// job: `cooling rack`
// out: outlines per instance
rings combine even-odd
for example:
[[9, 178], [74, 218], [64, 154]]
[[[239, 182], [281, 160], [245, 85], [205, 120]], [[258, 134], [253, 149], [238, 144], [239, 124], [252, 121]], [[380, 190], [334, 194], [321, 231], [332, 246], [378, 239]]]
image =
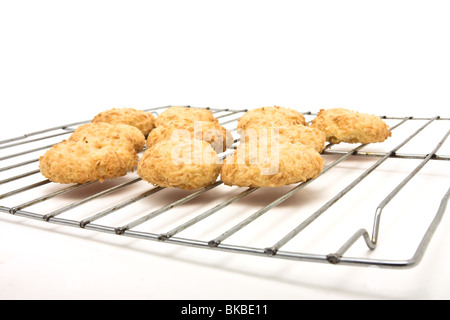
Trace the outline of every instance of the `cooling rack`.
[[[14, 216], [120, 236], [191, 247], [294, 261], [327, 263], [332, 265], [375, 266], [387, 268], [407, 268], [415, 266], [420, 262], [445, 212], [450, 190], [448, 183], [448, 167], [450, 156], [441, 152], [449, 135], [449, 117], [393, 117], [380, 115], [393, 131], [393, 137], [382, 143], [374, 144], [328, 144], [322, 155], [326, 163], [320, 177], [299, 184], [277, 188], [241, 188], [224, 186], [220, 181], [201, 189], [189, 192], [153, 186], [141, 180], [134, 172], [124, 177], [103, 182], [94, 182], [81, 185], [60, 185], [43, 178], [38, 169], [39, 156], [48, 148], [64, 139], [80, 125], [90, 120], [58, 126], [0, 141], [0, 211]], [[248, 110], [208, 108], [233, 135], [235, 144], [219, 156], [223, 158], [232, 153], [239, 143], [239, 136], [236, 131], [237, 120]], [[416, 236], [400, 235], [402, 241], [392, 240], [388, 233], [398, 235], [405, 222], [383, 218], [393, 223], [394, 227], [381, 223], [381, 218], [391, 204], [396, 212], [407, 211], [407, 221], [419, 219], [420, 229], [409, 230]], [[393, 241], [406, 244], [406, 250], [402, 248], [391, 257], [376, 256], [380, 235], [382, 229], [387, 229], [385, 246], [393, 246]], [[431, 199], [421, 197], [421, 188], [430, 187], [426, 179], [434, 179], [430, 183], [436, 196]], [[170, 106], [145, 109], [157, 115]], [[376, 194], [378, 202], [364, 200], [367, 194]], [[303, 113], [309, 122], [317, 113], [309, 111]], [[441, 174], [427, 175], [426, 170], [429, 166]], [[379, 178], [379, 172], [389, 175], [393, 179]], [[340, 224], [347, 224], [345, 231], [340, 231]], [[349, 252], [355, 248], [356, 255]]]

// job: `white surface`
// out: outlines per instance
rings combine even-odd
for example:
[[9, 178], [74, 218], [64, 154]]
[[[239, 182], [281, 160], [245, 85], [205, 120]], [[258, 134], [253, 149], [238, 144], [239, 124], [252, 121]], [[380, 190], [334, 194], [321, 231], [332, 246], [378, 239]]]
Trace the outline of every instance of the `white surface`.
[[[450, 79], [449, 4], [445, 1], [314, 1], [230, 1], [223, 3], [212, 1], [72, 1], [12, 1], [0, 3], [1, 50], [0, 55], [0, 105], [2, 109], [0, 140], [56, 125], [89, 119], [98, 112], [113, 107], [151, 108], [167, 105], [185, 105], [240, 109], [276, 104], [304, 111], [341, 106], [365, 112], [393, 115], [448, 116]], [[0, 299], [128, 298], [149, 299], [268, 299], [364, 298], [373, 299], [450, 298], [450, 282], [447, 231], [450, 227], [449, 218], [445, 216], [421, 264], [410, 270], [387, 270], [295, 262], [210, 251], [120, 237], [28, 220], [1, 213], [0, 221]], [[431, 199], [439, 198], [448, 187], [448, 166], [432, 165], [417, 181], [424, 186], [413, 193]], [[366, 202], [373, 204], [368, 210], [371, 219], [374, 206], [385, 194], [367, 200], [376, 193], [370, 188], [362, 190], [358, 204]], [[384, 168], [374, 181], [394, 176], [400, 181], [407, 168]], [[339, 201], [340, 210], [353, 209], [355, 204], [351, 199]], [[302, 206], [305, 198], [298, 197], [280, 209]], [[336, 182], [351, 168], [354, 162], [337, 170]], [[402, 215], [423, 211], [412, 203]], [[327, 189], [325, 183], [314, 188], [307, 196]]]

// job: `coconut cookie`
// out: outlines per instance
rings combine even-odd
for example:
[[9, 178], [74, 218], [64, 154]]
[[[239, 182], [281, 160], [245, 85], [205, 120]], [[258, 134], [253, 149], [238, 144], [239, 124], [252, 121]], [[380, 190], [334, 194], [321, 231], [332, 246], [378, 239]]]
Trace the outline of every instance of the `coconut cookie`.
[[316, 118], [312, 120], [311, 125], [312, 128], [317, 128], [325, 133], [327, 141], [331, 143], [337, 144], [341, 142], [352, 143], [372, 143], [383, 142], [392, 135], [391, 131], [384, 121], [377, 116], [358, 112], [342, 108], [334, 108], [326, 110], [321, 109]]
[[283, 107], [277, 106], [272, 107], [264, 107], [256, 109], [250, 110], [243, 115], [238, 121], [237, 128], [241, 130], [246, 130], [250, 125], [255, 124], [261, 127], [277, 126], [300, 125], [306, 125], [305, 117], [299, 112], [295, 110]]
[[162, 125], [166, 125], [170, 122], [180, 120], [205, 121], [218, 122], [211, 111], [207, 109], [176, 106], [170, 107], [161, 113], [156, 119], [155, 123], [157, 127]]
[[193, 190], [210, 185], [216, 181], [220, 172], [220, 164], [217, 154], [210, 144], [202, 140], [194, 139], [170, 140], [164, 140], [148, 148], [144, 153], [138, 164], [137, 173], [144, 180], [154, 185], [169, 188], [177, 188], [189, 190]]
[[273, 139], [286, 140], [294, 144], [299, 143], [312, 148], [320, 153], [325, 149], [326, 137], [325, 133], [318, 129], [309, 127], [308, 126], [298, 125], [262, 127], [256, 124], [251, 124], [245, 131], [241, 133], [241, 139], [244, 141], [248, 141], [252, 139], [256, 139], [259, 137], [264, 137], [268, 139]]
[[157, 127], [151, 132], [147, 139], [147, 146], [152, 146], [161, 141], [171, 139], [194, 139], [192, 138], [203, 140], [211, 144], [211, 145], [218, 154], [224, 151], [233, 144], [234, 140], [231, 132], [222, 126], [218, 122], [204, 121], [193, 121], [185, 119], [178, 119]]
[[65, 184], [74, 183], [81, 184], [98, 180], [101, 182], [106, 179], [110, 179], [126, 175], [129, 171], [133, 171], [138, 162], [138, 156], [133, 147], [128, 143], [118, 140], [103, 139], [90, 137], [89, 139], [83, 139], [76, 141], [64, 141], [55, 145], [46, 152], [39, 160], [39, 167], [42, 174], [52, 182]]
[[110, 140], [121, 140], [130, 143], [137, 153], [143, 150], [146, 141], [144, 136], [138, 128], [134, 126], [123, 124], [114, 124], [98, 122], [99, 123], [90, 123], [79, 126], [71, 135], [68, 140], [73, 141], [77, 141], [85, 139], [89, 139], [90, 137], [107, 139]]
[[240, 144], [233, 154], [227, 157], [224, 161], [221, 171], [221, 179], [225, 185], [243, 187], [276, 187], [305, 181], [317, 177], [322, 171], [324, 161], [318, 152], [312, 148], [303, 145], [298, 143], [294, 144], [286, 140], [274, 141], [270, 139], [252, 139]]
[[155, 116], [149, 112], [141, 110], [137, 110], [132, 108], [115, 108], [101, 112], [94, 117], [91, 122], [104, 122], [114, 124], [126, 124], [134, 126], [138, 128], [142, 132], [145, 137], [154, 129], [155, 125]]

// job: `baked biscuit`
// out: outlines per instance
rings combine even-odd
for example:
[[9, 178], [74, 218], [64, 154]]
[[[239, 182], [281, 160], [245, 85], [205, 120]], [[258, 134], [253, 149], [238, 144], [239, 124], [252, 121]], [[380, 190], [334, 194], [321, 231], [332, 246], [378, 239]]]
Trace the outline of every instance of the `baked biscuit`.
[[94, 117], [91, 122], [104, 122], [114, 124], [126, 124], [131, 125], [136, 127], [147, 137], [148, 135], [155, 126], [155, 116], [148, 112], [142, 110], [138, 110], [131, 108], [115, 108], [101, 112]]
[[318, 129], [309, 127], [310, 126], [299, 125], [264, 127], [259, 127], [259, 125], [251, 124], [245, 131], [241, 133], [241, 140], [246, 141], [262, 136], [267, 137], [269, 140], [273, 136], [283, 140], [284, 139], [292, 143], [299, 143], [312, 148], [321, 153], [325, 147], [326, 137], [325, 133]]
[[237, 129], [245, 130], [252, 124], [256, 124], [261, 127], [268, 126], [278, 126], [301, 125], [306, 125], [305, 117], [299, 112], [295, 110], [278, 106], [272, 107], [264, 107], [256, 109], [250, 110], [243, 115], [238, 121]]
[[326, 110], [321, 109], [316, 118], [312, 120], [311, 127], [316, 128], [325, 132], [327, 141], [331, 143], [337, 144], [341, 142], [352, 143], [360, 143], [364, 144], [369, 143], [383, 142], [392, 134], [388, 126], [378, 116], [352, 111], [342, 108], [334, 108]]
[[73, 141], [78, 141], [84, 139], [89, 139], [89, 137], [109, 139], [110, 140], [122, 140], [131, 143], [136, 152], [139, 152], [143, 150], [146, 141], [144, 136], [138, 128], [134, 126], [123, 124], [114, 124], [99, 122], [90, 123], [79, 126], [71, 135], [68, 140]]
[[224, 151], [233, 144], [234, 140], [231, 132], [222, 126], [218, 122], [202, 121], [193, 121], [185, 119], [180, 119], [166, 123], [155, 128], [149, 135], [147, 139], [147, 146], [152, 146], [161, 141], [169, 139], [190, 139], [194, 138], [203, 140], [211, 144], [211, 145], [218, 154]]
[[172, 121], [181, 120], [204, 121], [218, 122], [211, 111], [207, 109], [195, 108], [188, 107], [174, 106], [175, 107], [170, 107], [161, 113], [156, 119], [155, 123], [157, 127], [162, 125], [167, 124]]
[[142, 179], [154, 185], [169, 188], [176, 188], [192, 190], [207, 186], [215, 182], [220, 172], [220, 165], [218, 157], [211, 145], [203, 140], [192, 139], [190, 140], [164, 140], [147, 149], [139, 162], [137, 172]]
[[130, 144], [119, 140], [111, 140], [91, 137], [88, 139], [83, 139], [76, 141], [70, 141], [66, 140], [53, 146], [39, 159], [39, 167], [42, 174], [52, 182], [66, 184], [73, 183], [82, 184], [99, 180], [101, 182], [106, 179], [110, 179], [126, 175], [128, 171], [133, 171], [138, 162], [138, 155]]
[[221, 171], [221, 179], [225, 185], [243, 187], [277, 187], [305, 181], [309, 179], [316, 178], [322, 171], [324, 161], [318, 152], [311, 148], [298, 143], [294, 144], [286, 140], [279, 141], [270, 141], [273, 139], [252, 139], [247, 142], [241, 143], [235, 151], [233, 155], [228, 156], [224, 161]]

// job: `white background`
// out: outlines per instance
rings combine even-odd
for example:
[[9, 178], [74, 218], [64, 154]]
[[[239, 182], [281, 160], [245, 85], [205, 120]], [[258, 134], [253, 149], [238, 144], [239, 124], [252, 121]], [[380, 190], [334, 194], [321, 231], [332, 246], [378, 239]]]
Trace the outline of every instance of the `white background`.
[[[0, 140], [56, 125], [89, 119], [98, 112], [114, 107], [150, 108], [168, 105], [182, 105], [239, 109], [278, 105], [305, 111], [316, 111], [321, 108], [344, 107], [364, 112], [393, 115], [449, 116], [450, 94], [450, 4], [446, 1], [197, 1], [91, 1], [0, 1]], [[449, 273], [428, 275], [414, 283], [421, 271], [389, 271], [387, 276], [374, 269], [332, 268], [327, 265], [293, 267], [282, 262], [271, 262], [264, 269], [259, 258], [240, 257], [226, 264], [227, 255], [208, 252], [208, 260], [197, 259], [197, 250], [155, 245], [129, 248], [109, 241], [80, 240], [78, 233], [25, 222], [16, 228], [15, 218], [7, 216], [0, 221], [3, 235], [0, 256], [0, 298], [141, 298], [145, 299], [198, 298], [296, 299], [325, 298], [450, 298], [448, 288], [439, 284], [448, 283]], [[69, 246], [67, 250], [49, 250], [54, 242]], [[20, 232], [35, 240], [26, 241], [12, 232]], [[402, 284], [388, 286], [395, 278]], [[358, 269], [359, 277], [350, 277]]]

